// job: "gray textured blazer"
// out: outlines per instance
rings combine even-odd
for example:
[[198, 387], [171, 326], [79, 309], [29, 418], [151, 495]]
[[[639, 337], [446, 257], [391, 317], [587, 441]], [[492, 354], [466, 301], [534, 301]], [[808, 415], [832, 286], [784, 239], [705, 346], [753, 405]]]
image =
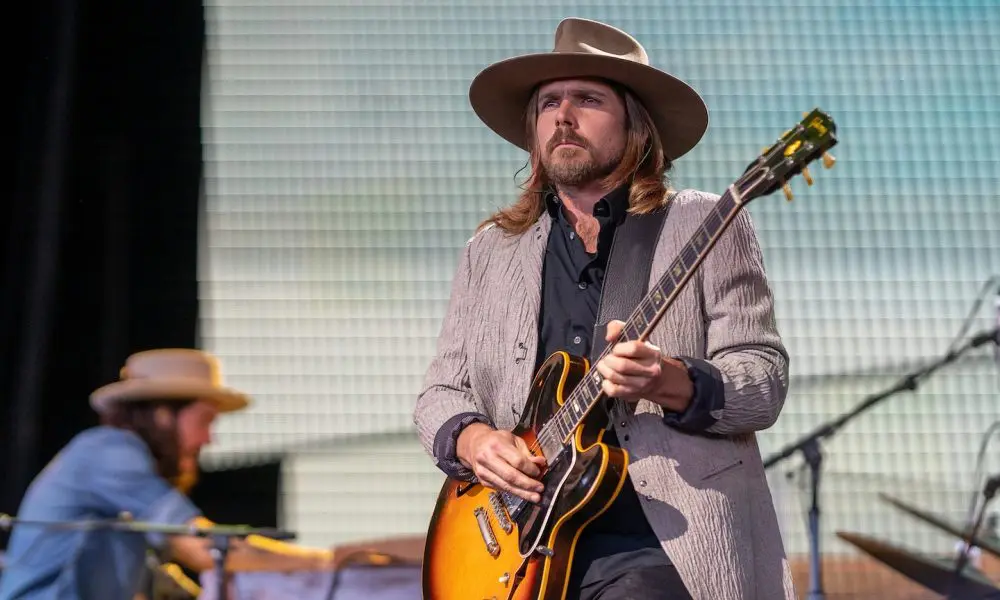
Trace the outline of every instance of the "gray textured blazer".
[[[667, 355], [709, 359], [720, 371], [725, 384], [725, 405], [708, 431], [718, 436], [687, 433], [664, 424], [662, 407], [644, 399], [631, 407], [618, 401], [613, 408], [618, 437], [630, 455], [629, 471], [649, 522], [695, 600], [773, 600], [794, 598], [792, 582], [755, 434], [775, 423], [784, 401], [788, 382], [788, 358], [777, 331], [772, 300], [756, 235], [746, 210], [739, 213], [649, 338]], [[510, 236], [492, 226], [477, 233], [464, 248], [452, 285], [452, 295], [437, 347], [416, 404], [414, 417], [421, 443], [439, 466], [455, 457], [433, 456], [437, 432], [449, 419], [461, 413], [478, 412], [489, 416], [498, 428], [513, 429], [529, 392], [537, 346], [543, 258], [552, 219], [546, 213], [523, 235]], [[657, 282], [719, 197], [686, 189], [675, 196], [655, 252], [649, 282]]]

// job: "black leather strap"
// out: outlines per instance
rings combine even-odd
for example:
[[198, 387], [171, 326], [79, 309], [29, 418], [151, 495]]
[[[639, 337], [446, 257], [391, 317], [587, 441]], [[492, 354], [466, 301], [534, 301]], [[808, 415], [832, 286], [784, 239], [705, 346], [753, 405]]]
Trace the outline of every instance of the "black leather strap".
[[647, 214], [630, 214], [616, 229], [605, 275], [592, 344], [590, 359], [592, 364], [607, 346], [605, 339], [607, 323], [614, 320], [626, 321], [647, 293], [653, 254], [673, 199], [672, 195], [663, 208]]
[[[605, 339], [608, 321], [617, 320], [626, 321], [648, 291], [648, 284], [655, 247], [673, 200], [673, 194], [663, 208], [647, 214], [630, 214], [616, 230], [605, 274], [591, 348], [590, 360], [592, 365], [608, 345]], [[609, 418], [605, 427], [612, 428], [614, 421], [610, 413], [610, 406], [607, 401], [602, 403]]]

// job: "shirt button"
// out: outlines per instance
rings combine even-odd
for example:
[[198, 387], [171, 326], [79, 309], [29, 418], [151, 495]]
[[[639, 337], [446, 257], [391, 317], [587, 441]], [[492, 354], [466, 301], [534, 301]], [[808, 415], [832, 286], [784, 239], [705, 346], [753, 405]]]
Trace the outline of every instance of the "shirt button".
[[626, 427], [627, 424], [626, 421], [621, 421], [620, 426], [622, 427]]
[[587, 288], [587, 283], [585, 282], [582, 282], [578, 283], [578, 288], [581, 290], [583, 290]]
[[575, 344], [579, 344], [582, 342], [582, 338], [579, 336], [575, 336], [577, 337], [574, 337], [573, 341]]
[[575, 239], [575, 232], [570, 232], [569, 234], [569, 238], [571, 239]]
[[646, 480], [640, 480], [639, 485], [640, 483], [640, 487], [646, 487], [647, 483]]

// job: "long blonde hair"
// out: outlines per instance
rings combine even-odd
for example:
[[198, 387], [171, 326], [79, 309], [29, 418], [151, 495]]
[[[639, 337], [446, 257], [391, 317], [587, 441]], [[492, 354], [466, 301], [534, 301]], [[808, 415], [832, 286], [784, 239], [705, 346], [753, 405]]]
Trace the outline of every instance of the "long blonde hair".
[[[604, 189], [611, 190], [629, 183], [629, 212], [642, 214], [651, 212], [660, 207], [666, 202], [669, 183], [665, 175], [672, 165], [664, 154], [659, 134], [647, 110], [630, 91], [616, 84], [608, 82], [623, 100], [625, 106], [627, 139], [622, 159], [617, 167], [600, 182]], [[538, 113], [536, 89], [529, 102], [526, 112], [526, 131], [530, 146], [530, 176], [522, 186], [522, 191], [515, 203], [496, 212], [480, 224], [479, 229], [493, 223], [508, 234], [519, 234], [525, 232], [541, 215], [544, 209], [544, 198], [551, 185], [542, 166], [536, 131]]]

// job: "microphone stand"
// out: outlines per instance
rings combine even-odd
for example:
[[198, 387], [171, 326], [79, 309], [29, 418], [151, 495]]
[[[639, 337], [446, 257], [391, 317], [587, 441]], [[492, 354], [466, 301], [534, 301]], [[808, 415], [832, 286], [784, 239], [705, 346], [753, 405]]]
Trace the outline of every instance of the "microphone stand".
[[143, 534], [183, 535], [207, 538], [212, 541], [212, 557], [218, 580], [218, 600], [224, 600], [228, 597], [226, 584], [225, 561], [229, 551], [232, 538], [244, 539], [253, 534], [280, 540], [295, 539], [296, 533], [283, 530], [270, 528], [256, 528], [245, 526], [222, 526], [200, 527], [192, 525], [170, 525], [133, 521], [130, 514], [124, 513], [115, 519], [94, 519], [74, 521], [51, 521], [19, 519], [0, 512], [0, 530], [8, 530], [17, 525], [42, 527], [48, 529], [82, 531], [91, 531], [103, 529], [130, 533]]
[[868, 397], [851, 410], [837, 418], [821, 425], [798, 440], [786, 446], [766, 459], [764, 465], [765, 469], [769, 468], [793, 455], [797, 452], [801, 452], [810, 472], [810, 506], [808, 514], [808, 533], [810, 540], [810, 588], [806, 600], [826, 600], [822, 585], [820, 554], [820, 526], [819, 488], [821, 469], [823, 459], [820, 441], [833, 435], [853, 418], [882, 401], [898, 393], [905, 391], [915, 391], [921, 382], [942, 367], [954, 361], [968, 351], [982, 345], [997, 342], [1000, 329], [994, 329], [976, 335], [964, 345], [948, 353], [936, 361], [903, 377], [898, 383], [884, 391]]
[[954, 594], [954, 588], [961, 579], [962, 572], [966, 566], [974, 541], [980, 530], [986, 511], [987, 507], [1000, 488], [1000, 477], [990, 477], [984, 485], [982, 491], [983, 497], [982, 502], [977, 511], [974, 523], [967, 531], [963, 539], [962, 550], [957, 559], [952, 575], [951, 585], [947, 600], [959, 600]]

